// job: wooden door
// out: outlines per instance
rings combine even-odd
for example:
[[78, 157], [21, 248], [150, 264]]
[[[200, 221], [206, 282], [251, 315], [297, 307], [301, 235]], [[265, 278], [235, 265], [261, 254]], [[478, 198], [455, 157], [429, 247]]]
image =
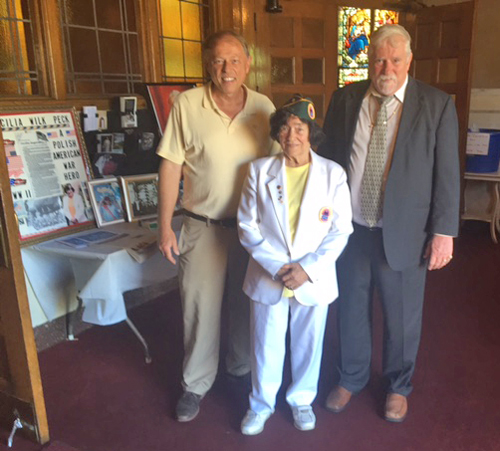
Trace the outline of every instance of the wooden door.
[[322, 122], [331, 94], [336, 86], [337, 5], [329, 0], [282, 0], [283, 11], [278, 14], [271, 14], [265, 11], [266, 0], [255, 0], [256, 51], [254, 57], [254, 69], [256, 73], [256, 88], [271, 98], [278, 108], [295, 93], [300, 93], [311, 98], [316, 106], [318, 122]]
[[465, 166], [465, 152], [467, 136], [471, 84], [471, 56], [473, 41], [473, 31], [475, 23], [475, 1], [471, 1], [443, 6], [424, 8], [414, 16], [407, 16], [408, 21], [405, 25], [412, 36], [413, 62], [410, 72], [414, 77], [438, 88], [454, 96], [460, 128], [460, 155], [462, 174]]
[[16, 434], [22, 434], [39, 443], [46, 443], [49, 439], [47, 420], [37, 354], [28, 301], [18, 238], [18, 233], [11, 193], [3, 141], [0, 130], [0, 187], [0, 354], [0, 425], [4, 428], [10, 430], [16, 417], [20, 417], [23, 427]]

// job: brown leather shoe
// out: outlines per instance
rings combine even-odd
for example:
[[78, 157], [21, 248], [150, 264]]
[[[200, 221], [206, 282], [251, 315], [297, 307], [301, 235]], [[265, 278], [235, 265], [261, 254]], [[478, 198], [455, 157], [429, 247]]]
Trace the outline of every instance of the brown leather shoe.
[[404, 421], [406, 417], [408, 411], [408, 407], [407, 398], [401, 394], [392, 393], [387, 395], [385, 409], [385, 419], [390, 422], [400, 423]]
[[341, 386], [336, 386], [329, 394], [326, 401], [325, 405], [326, 409], [334, 413], [340, 413], [346, 408], [350, 401], [353, 393]]

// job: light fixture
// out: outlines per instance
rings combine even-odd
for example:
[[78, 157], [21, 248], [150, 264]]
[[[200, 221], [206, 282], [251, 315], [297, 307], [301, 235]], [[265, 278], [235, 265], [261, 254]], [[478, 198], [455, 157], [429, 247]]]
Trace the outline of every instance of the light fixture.
[[273, 13], [280, 13], [283, 11], [283, 7], [279, 4], [279, 0], [267, 0], [266, 5], [266, 12]]

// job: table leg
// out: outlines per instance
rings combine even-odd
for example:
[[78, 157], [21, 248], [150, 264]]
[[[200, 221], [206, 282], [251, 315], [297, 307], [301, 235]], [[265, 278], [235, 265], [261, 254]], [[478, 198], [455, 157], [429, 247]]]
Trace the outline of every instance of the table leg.
[[490, 226], [490, 231], [493, 241], [496, 245], [498, 243], [496, 233], [498, 231], [500, 219], [499, 218], [500, 201], [499, 182], [495, 182], [493, 189], [493, 195], [494, 199], [493, 200], [494, 204], [493, 209], [493, 215]]
[[70, 309], [70, 298], [67, 302], [66, 325], [66, 339], [69, 341], [76, 341], [79, 339], [74, 336], [74, 319], [80, 311], [83, 305], [82, 300], [78, 295], [77, 297], [78, 305], [76, 310], [71, 312]]
[[126, 321], [128, 325], [139, 340], [142, 344], [144, 348], [145, 356], [145, 360], [147, 364], [151, 363], [152, 362], [152, 358], [151, 358], [148, 345], [146, 341], [139, 331], [130, 319], [127, 316]]

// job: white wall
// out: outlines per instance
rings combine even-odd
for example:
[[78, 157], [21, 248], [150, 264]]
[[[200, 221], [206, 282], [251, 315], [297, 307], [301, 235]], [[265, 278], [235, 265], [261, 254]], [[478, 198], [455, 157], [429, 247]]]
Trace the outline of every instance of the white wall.
[[471, 98], [469, 120], [469, 128], [476, 126], [479, 128], [487, 128], [500, 129], [500, 89], [472, 89], [471, 94]]

